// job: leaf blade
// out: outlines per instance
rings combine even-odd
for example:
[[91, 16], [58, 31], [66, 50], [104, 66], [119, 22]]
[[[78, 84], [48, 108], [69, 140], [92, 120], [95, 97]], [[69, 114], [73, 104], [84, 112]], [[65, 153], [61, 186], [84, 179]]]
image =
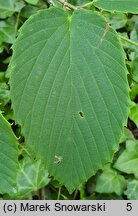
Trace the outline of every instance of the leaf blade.
[[18, 144], [17, 139], [14, 135], [11, 129], [10, 125], [4, 118], [0, 113], [0, 154], [0, 180], [1, 184], [0, 185], [0, 193], [4, 194], [5, 193], [9, 193], [7, 194], [14, 193], [16, 189], [16, 176], [18, 168], [18, 155], [19, 153], [18, 148]]
[[30, 193], [33, 191], [36, 191], [41, 188], [45, 186], [49, 183], [48, 173], [46, 169], [45, 171], [43, 164], [42, 165], [41, 161], [34, 161], [29, 158], [30, 157], [25, 157], [21, 163], [20, 164], [20, 168], [17, 174], [17, 191], [16, 196], [21, 198], [22, 196], [23, 198], [25, 197]]
[[126, 148], [119, 157], [116, 162], [114, 166], [117, 169], [123, 172], [130, 174], [134, 174], [137, 179], [138, 175], [138, 171], [137, 169], [138, 161], [138, 142], [135, 140], [128, 140], [126, 143]]
[[[85, 181], [108, 161], [111, 160], [112, 155], [117, 148], [122, 129], [122, 125], [126, 123], [128, 96], [128, 91], [126, 75], [126, 70], [124, 62], [124, 54], [119, 41], [114, 30], [107, 25], [104, 19], [100, 17], [97, 13], [84, 10], [78, 10], [70, 14], [59, 9], [52, 8], [41, 12], [29, 19], [21, 30], [18, 38], [14, 46], [14, 54], [10, 65], [11, 75], [10, 81], [11, 87], [11, 96], [16, 119], [22, 126], [22, 131], [25, 136], [27, 145], [32, 148], [37, 155], [43, 158], [46, 166], [53, 176], [66, 186], [71, 191], [77, 187], [81, 183]], [[105, 86], [104, 82], [109, 84]], [[24, 112], [21, 111], [24, 106]], [[104, 109], [104, 115], [101, 113]], [[108, 130], [107, 130], [106, 124], [108, 124]], [[113, 48], [114, 54], [111, 53]], [[118, 75], [118, 70], [121, 71]], [[120, 87], [120, 82], [123, 83]]]
[[100, 176], [99, 175], [97, 181], [95, 191], [99, 193], [115, 193], [120, 196], [121, 196], [121, 195], [124, 191], [124, 190], [126, 187], [126, 181], [124, 177], [118, 174], [115, 170], [110, 167], [110, 165], [106, 165], [104, 170]]
[[124, 0], [97, 0], [94, 4], [96, 7], [107, 10], [108, 11], [118, 11], [126, 13], [130, 12], [131, 13], [138, 13], [138, 4], [137, 0], [126, 0], [128, 1]]
[[131, 200], [138, 200], [138, 180], [134, 179], [128, 182], [127, 190], [125, 191], [125, 195], [127, 195], [128, 199]]

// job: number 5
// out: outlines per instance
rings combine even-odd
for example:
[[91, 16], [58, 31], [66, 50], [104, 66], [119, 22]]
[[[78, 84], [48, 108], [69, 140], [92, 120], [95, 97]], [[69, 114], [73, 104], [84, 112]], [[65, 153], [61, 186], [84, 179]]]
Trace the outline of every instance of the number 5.
[[131, 211], [132, 209], [132, 203], [127, 203], [126, 209], [127, 211]]

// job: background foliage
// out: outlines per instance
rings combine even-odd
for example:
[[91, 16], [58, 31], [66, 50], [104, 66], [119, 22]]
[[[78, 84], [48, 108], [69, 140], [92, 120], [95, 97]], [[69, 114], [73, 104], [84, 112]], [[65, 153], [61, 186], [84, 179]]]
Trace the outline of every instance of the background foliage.
[[[120, 141], [120, 146], [119, 151], [115, 153], [112, 163], [106, 165], [103, 171], [99, 170], [96, 175], [91, 178], [84, 184], [79, 187], [73, 194], [69, 194], [67, 190], [56, 181], [48, 177], [48, 173], [46, 173], [40, 161], [32, 162], [24, 147], [24, 139], [20, 132], [20, 128], [14, 121], [11, 100], [10, 102], [9, 83], [8, 85], [9, 77], [9, 72], [7, 69], [12, 53], [11, 47], [18, 34], [18, 30], [26, 20], [28, 18], [38, 10], [49, 7], [51, 1], [49, 2], [45, 0], [14, 0], [10, 1], [0, 0], [0, 109], [7, 120], [12, 124], [12, 128], [14, 132], [19, 139], [20, 145], [21, 144], [19, 162], [18, 185], [17, 192], [11, 190], [11, 194], [7, 196], [6, 191], [1, 191], [1, 199], [42, 199], [42, 191], [37, 189], [46, 185], [43, 192], [46, 199], [138, 199], [138, 140], [138, 92], [138, 16], [135, 14], [127, 14], [112, 12], [114, 13], [105, 12], [101, 11], [102, 15], [109, 21], [114, 29], [120, 34], [120, 38], [127, 56], [126, 64], [129, 72], [128, 77], [130, 88], [130, 96], [131, 100], [129, 117], [127, 126], [124, 130], [124, 133]], [[12, 154], [17, 158], [17, 153], [15, 152]], [[22, 161], [22, 157], [27, 156], [26, 159]], [[14, 184], [10, 179], [9, 180], [10, 184]], [[3, 118], [1, 118], [2, 124], [4, 124]], [[14, 139], [13, 135], [11, 133], [11, 139]], [[81, 3], [85, 3], [85, 1], [80, 1]], [[128, 40], [131, 39], [134, 43]], [[27, 175], [30, 178], [26, 178]]]

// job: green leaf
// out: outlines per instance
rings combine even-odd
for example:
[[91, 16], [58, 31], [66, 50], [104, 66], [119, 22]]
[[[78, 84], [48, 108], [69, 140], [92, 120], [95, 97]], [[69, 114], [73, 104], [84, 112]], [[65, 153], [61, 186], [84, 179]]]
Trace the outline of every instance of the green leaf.
[[74, 5], [82, 5], [87, 3], [91, 1], [92, 0], [69, 0], [68, 2]]
[[2, 106], [3, 107], [9, 102], [10, 98], [10, 92], [8, 86], [5, 82], [1, 83], [0, 84], [0, 107], [2, 110]]
[[38, 3], [39, 0], [25, 0], [26, 2], [30, 4], [34, 4], [34, 5]]
[[36, 5], [31, 5], [29, 4], [27, 5], [23, 8], [21, 12], [21, 16], [25, 18], [29, 18], [31, 15], [36, 13], [37, 11], [38, 9], [39, 11], [39, 7], [34, 6]]
[[15, 12], [19, 12], [24, 5], [22, 2], [18, 2], [15, 0], [0, 0], [0, 18], [2, 18], [2, 19], [10, 16]]
[[126, 186], [126, 182], [125, 178], [117, 173], [117, 171], [116, 171], [111, 168], [110, 169], [110, 165], [107, 165], [104, 170], [102, 174], [98, 177], [96, 185], [96, 187], [95, 191], [99, 193], [116, 193], [117, 195], [121, 195], [123, 192]]
[[18, 144], [17, 139], [12, 132], [10, 124], [6, 121], [2, 115], [0, 113], [0, 193], [9, 193], [7, 194], [13, 193], [15, 192], [16, 182], [16, 177], [18, 166]]
[[20, 197], [22, 196], [25, 197], [27, 193], [28, 194], [33, 191], [37, 191], [39, 189], [43, 187], [49, 183], [48, 173], [45, 169], [43, 165], [40, 160], [38, 161], [34, 161], [32, 160], [28, 157], [26, 157], [22, 162], [20, 165], [20, 167], [17, 176], [17, 191], [16, 195]]
[[126, 141], [127, 140], [134, 140], [135, 139], [132, 133], [128, 128], [124, 128], [124, 130], [120, 139], [119, 143], [122, 143]]
[[6, 42], [4, 43], [11, 43], [11, 45], [14, 41], [16, 35], [15, 34], [15, 28], [14, 24], [16, 23], [10, 23], [7, 21], [0, 21], [0, 43]]
[[11, 0], [4, 1], [6, 0], [1, 0], [0, 3], [0, 18], [6, 18], [7, 16], [11, 16], [14, 11], [14, 2], [16, 1], [9, 1]]
[[118, 11], [123, 12], [138, 13], [138, 1], [136, 0], [96, 0], [94, 4], [97, 7], [101, 9], [102, 9], [109, 11]]
[[44, 160], [46, 167], [53, 176], [68, 188], [70, 193], [83, 182], [91, 176], [108, 161], [112, 159], [113, 154], [118, 148], [118, 143], [122, 133], [123, 125], [126, 123], [128, 111], [128, 94], [127, 73], [124, 60], [125, 56], [119, 40], [116, 33], [105, 21], [98, 13], [86, 10], [65, 11], [55, 8], [51, 8], [39, 12], [28, 20], [21, 29], [19, 36], [13, 47], [13, 55], [9, 69], [11, 73], [10, 81], [12, 102], [16, 121], [22, 126], [22, 132], [25, 136], [27, 146], [35, 153]]
[[132, 87], [130, 91], [130, 96], [131, 100], [134, 100], [137, 95], [138, 91], [138, 84], [137, 83], [133, 83]]
[[133, 105], [131, 105], [129, 116], [129, 117], [136, 125], [138, 128], [138, 104], [133, 103]]
[[130, 140], [126, 142], [126, 150], [124, 150], [124, 151], [119, 157], [117, 161], [114, 166], [117, 169], [123, 172], [130, 174], [134, 174], [137, 179], [138, 177], [138, 141], [137, 141]]
[[119, 29], [125, 27], [126, 24], [128, 20], [127, 21], [127, 17], [126, 14], [118, 13], [114, 13], [104, 12], [103, 14], [106, 18], [107, 20], [111, 25], [114, 29]]
[[[132, 61], [132, 68], [133, 72], [132, 73], [132, 77], [135, 82], [138, 83], [138, 72], [137, 74], [138, 68], [138, 57], [136, 58]], [[138, 34], [138, 29], [137, 32]], [[137, 84], [137, 86], [138, 86], [138, 85]]]
[[125, 190], [125, 195], [127, 195], [127, 198], [130, 200], [138, 200], [138, 180], [133, 180], [129, 182], [127, 188], [126, 192]]

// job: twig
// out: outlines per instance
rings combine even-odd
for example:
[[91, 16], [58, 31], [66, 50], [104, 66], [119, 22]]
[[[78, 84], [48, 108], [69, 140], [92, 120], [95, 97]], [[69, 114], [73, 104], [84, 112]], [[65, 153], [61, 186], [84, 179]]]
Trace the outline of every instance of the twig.
[[76, 200], [78, 194], [78, 190], [75, 190], [73, 197], [73, 200]]
[[136, 46], [138, 46], [138, 43], [131, 40], [127, 38], [120, 35], [119, 36], [120, 38], [125, 41]]
[[20, 19], [20, 13], [17, 14], [17, 15], [15, 27], [15, 37], [17, 33], [17, 32]]
[[39, 201], [40, 200], [45, 200], [45, 188], [42, 188], [38, 190]]
[[84, 4], [77, 6], [76, 5], [77, 9], [85, 8], [84, 7], [90, 6], [95, 2], [97, 1], [95, 0], [94, 1]]
[[57, 0], [64, 5], [64, 6], [74, 10], [81, 9], [83, 8], [91, 5], [95, 2], [97, 1], [95, 0], [94, 0], [91, 2], [77, 6], [75, 6], [67, 2], [65, 1], [67, 0]]
[[60, 199], [61, 191], [61, 187], [59, 187], [57, 199], [58, 201]]
[[63, 7], [67, 7], [74, 10], [77, 9], [76, 6], [73, 5], [69, 3], [64, 0], [57, 0], [65, 6]]

